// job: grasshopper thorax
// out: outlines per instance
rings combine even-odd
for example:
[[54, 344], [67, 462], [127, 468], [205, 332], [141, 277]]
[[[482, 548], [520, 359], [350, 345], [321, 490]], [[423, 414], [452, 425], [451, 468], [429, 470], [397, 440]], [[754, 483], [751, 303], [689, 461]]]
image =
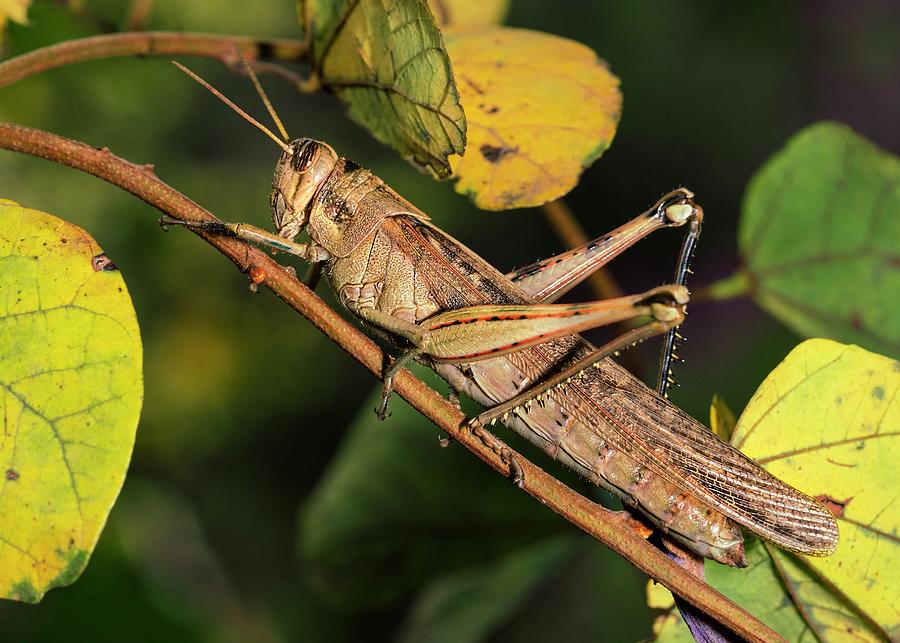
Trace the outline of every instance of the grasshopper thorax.
[[335, 151], [327, 143], [305, 138], [300, 138], [290, 142], [279, 160], [274, 175], [272, 192], [270, 202], [275, 227], [279, 236], [289, 239], [293, 239], [302, 232], [309, 220], [309, 206], [321, 186], [333, 171], [339, 158]]

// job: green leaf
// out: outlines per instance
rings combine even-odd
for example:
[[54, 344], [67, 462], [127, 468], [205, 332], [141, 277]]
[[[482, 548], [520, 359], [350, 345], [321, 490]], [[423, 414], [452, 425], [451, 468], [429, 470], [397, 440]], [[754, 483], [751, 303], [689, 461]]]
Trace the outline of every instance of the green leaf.
[[565, 523], [489, 469], [456, 443], [440, 449], [438, 430], [395, 395], [391, 402], [392, 418], [380, 423], [373, 414], [379, 396], [374, 396], [360, 409], [360, 414], [301, 513], [300, 552], [304, 568], [319, 593], [348, 609], [393, 603], [438, 574], [492, 559], [495, 555], [565, 529]]
[[[746, 541], [746, 568], [740, 569], [712, 563], [706, 565], [706, 577], [708, 583], [745, 608], [789, 641], [800, 641], [811, 635], [800, 613], [781, 584], [780, 579], [765, 548], [760, 541], [749, 537]], [[680, 643], [694, 640], [674, 604], [671, 595], [664, 587], [660, 586], [653, 590], [656, 597], [655, 606], [664, 604], [663, 596], [669, 595], [670, 607], [659, 617], [654, 625], [656, 640], [662, 643]]]
[[529, 547], [524, 547], [487, 564], [446, 576], [433, 583], [419, 596], [399, 637], [400, 641], [428, 643], [476, 643], [487, 639], [490, 634], [514, 614], [524, 600], [551, 577], [573, 553], [578, 540], [570, 535], [562, 535]]
[[458, 192], [469, 196], [481, 209], [496, 210], [537, 206], [564, 195], [577, 185], [581, 173], [609, 147], [617, 129], [622, 100], [618, 79], [592, 49], [575, 41], [535, 31], [502, 27], [488, 27], [448, 32], [447, 42], [469, 124], [468, 146], [463, 156], [451, 159]]
[[474, 566], [436, 579], [418, 595], [399, 637], [408, 641], [544, 641], [641, 640], [646, 638], [648, 612], [640, 603], [639, 598], [645, 577], [621, 557], [596, 541], [574, 531], [569, 534], [550, 538], [522, 547], [485, 564]]
[[3, 472], [0, 500], [0, 596], [37, 603], [48, 589], [73, 583], [85, 567], [123, 482], [132, 451], [142, 399], [142, 351], [136, 317], [121, 275], [86, 231], [44, 213], [27, 209], [7, 200], [0, 200], [0, 413], [5, 427], [0, 442], [0, 468]]
[[828, 122], [811, 126], [794, 136], [751, 180], [743, 205], [739, 241], [754, 298], [767, 310], [804, 337], [823, 336], [859, 345], [895, 357], [900, 357], [900, 315], [896, 304], [900, 299], [900, 161], [842, 125]]
[[710, 583], [750, 610], [791, 641], [813, 636], [819, 640], [878, 641], [900, 637], [900, 507], [897, 503], [896, 463], [900, 458], [900, 362], [831, 340], [815, 339], [800, 344], [764, 381], [739, 419], [732, 442], [781, 479], [825, 502], [837, 516], [841, 537], [835, 554], [825, 558], [801, 557], [758, 542], [748, 549], [752, 575], [713, 564], [706, 567]]
[[299, 0], [298, 11], [302, 25], [311, 38], [311, 59], [314, 72], [322, 84], [347, 104], [351, 118], [369, 129], [378, 140], [395, 148], [404, 158], [442, 178], [450, 175], [449, 155], [463, 153], [466, 140], [466, 122], [441, 34], [426, 3], [419, 0]]

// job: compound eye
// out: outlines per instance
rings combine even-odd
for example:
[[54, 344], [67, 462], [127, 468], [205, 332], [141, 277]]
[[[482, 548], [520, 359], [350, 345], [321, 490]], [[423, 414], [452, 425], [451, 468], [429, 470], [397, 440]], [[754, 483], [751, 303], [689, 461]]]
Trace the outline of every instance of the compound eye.
[[308, 141], [295, 153], [291, 160], [291, 165], [294, 170], [299, 173], [304, 173], [312, 166], [319, 152], [318, 147], [314, 142]]

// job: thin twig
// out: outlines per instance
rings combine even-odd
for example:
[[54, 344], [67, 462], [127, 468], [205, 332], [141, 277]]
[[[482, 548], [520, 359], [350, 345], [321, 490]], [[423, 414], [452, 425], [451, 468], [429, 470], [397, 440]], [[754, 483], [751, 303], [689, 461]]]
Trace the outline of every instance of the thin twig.
[[[781, 641], [776, 633], [710, 586], [698, 580], [645, 540], [632, 518], [620, 512], [611, 512], [580, 495], [515, 452], [505, 453], [503, 457], [462, 426], [466, 416], [424, 383], [406, 371], [401, 371], [394, 379], [395, 391], [426, 417], [502, 475], [509, 476], [513, 473], [508, 465], [510, 453], [521, 470], [521, 487], [531, 495], [589, 534], [619, 553], [652, 578], [748, 640], [755, 641]], [[133, 164], [114, 155], [106, 149], [99, 149], [49, 133], [8, 123], [0, 123], [0, 147], [47, 159], [99, 177], [131, 193], [167, 215], [182, 220], [214, 220], [210, 213], [160, 180], [149, 167]], [[376, 376], [380, 377], [385, 356], [376, 344], [339, 315], [287, 270], [262, 251], [239, 240], [199, 230], [197, 234], [225, 255], [244, 272], [252, 272], [254, 281], [262, 284], [311, 322]]]
[[[265, 60], [289, 63], [306, 61], [308, 48], [306, 43], [297, 40], [281, 39], [262, 40], [243, 36], [212, 35], [208, 34], [168, 32], [139, 32], [103, 35], [72, 40], [35, 50], [0, 63], [0, 87], [4, 87], [28, 76], [53, 68], [89, 60], [122, 56], [145, 56], [152, 55], [175, 56], [195, 56], [215, 58], [232, 67], [240, 66], [240, 54], [249, 61]], [[273, 73], [272, 65], [258, 69], [265, 73]]]

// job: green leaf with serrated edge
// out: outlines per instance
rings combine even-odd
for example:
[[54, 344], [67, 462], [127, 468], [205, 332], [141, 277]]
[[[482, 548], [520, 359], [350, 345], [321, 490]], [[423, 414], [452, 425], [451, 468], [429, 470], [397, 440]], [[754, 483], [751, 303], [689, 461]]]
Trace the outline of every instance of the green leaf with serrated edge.
[[821, 336], [854, 343], [893, 357], [900, 357], [900, 316], [897, 305], [900, 300], [900, 161], [840, 124], [826, 122], [813, 125], [795, 135], [782, 150], [769, 160], [751, 181], [743, 203], [738, 241], [749, 278], [745, 283], [761, 306], [804, 337]]
[[[900, 454], [900, 363], [857, 347], [820, 339], [803, 342], [767, 377], [741, 415], [732, 442], [783, 480], [823, 500], [837, 514], [841, 540], [834, 555], [825, 558], [803, 557], [757, 542], [747, 551], [752, 567], [765, 564], [766, 576], [741, 579], [741, 570], [729, 570], [713, 563], [706, 566], [708, 581], [792, 641], [801, 639], [871, 641], [896, 640], [900, 632], [900, 578], [900, 507], [897, 503], [895, 464]], [[772, 606], [782, 604], [782, 610], [773, 613]]]
[[438, 574], [491, 559], [498, 554], [565, 528], [565, 522], [533, 501], [456, 444], [440, 449], [438, 430], [395, 395], [391, 401], [392, 417], [386, 422], [379, 422], [373, 412], [378, 400], [377, 394], [361, 405], [359, 415], [300, 515], [300, 556], [304, 570], [319, 593], [348, 609], [387, 604], [398, 600]]
[[86, 231], [47, 214], [26, 208], [7, 200], [0, 200], [0, 416], [4, 424], [0, 450], [0, 596], [37, 603], [48, 589], [72, 583], [83, 571], [123, 482], [132, 451], [142, 399], [142, 350], [136, 316], [121, 275]]
[[411, 611], [398, 639], [412, 643], [476, 643], [484, 640], [499, 626], [512, 617], [525, 598], [549, 579], [573, 553], [578, 540], [570, 535], [562, 535], [515, 551], [492, 562], [442, 577], [427, 587], [418, 598]]
[[300, 0], [298, 14], [304, 29], [311, 37], [311, 63], [322, 84], [347, 104], [351, 118], [369, 129], [378, 140], [393, 147], [414, 164], [442, 178], [450, 174], [449, 155], [463, 153], [466, 140], [466, 122], [441, 34], [426, 3], [418, 0]]

